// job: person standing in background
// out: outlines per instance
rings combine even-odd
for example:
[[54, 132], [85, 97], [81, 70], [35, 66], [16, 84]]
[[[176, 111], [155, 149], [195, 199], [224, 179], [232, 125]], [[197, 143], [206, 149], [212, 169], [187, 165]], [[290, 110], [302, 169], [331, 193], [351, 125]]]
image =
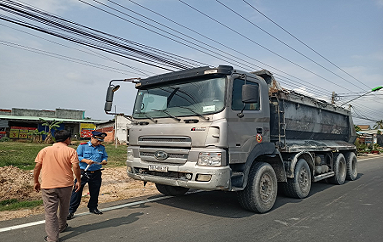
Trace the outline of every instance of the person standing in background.
[[[67, 220], [67, 213], [74, 181], [73, 172], [78, 180], [80, 179], [81, 173], [79, 165], [79, 162], [76, 150], [67, 146], [71, 143], [70, 132], [66, 130], [55, 131], [56, 143], [51, 146], [43, 148], [38, 154], [35, 160], [36, 164], [34, 170], [34, 188], [36, 192], [42, 191], [42, 196], [45, 212], [45, 229], [47, 234], [44, 238], [45, 241], [59, 241], [59, 233], [64, 231], [68, 227]], [[77, 192], [80, 188], [80, 182], [76, 182], [74, 189]], [[39, 178], [41, 172], [41, 183], [40, 185]], [[58, 208], [59, 210], [58, 217], [57, 214]]]
[[[69, 220], [73, 218], [76, 211], [79, 206], [81, 201], [82, 193], [84, 187], [87, 182], [89, 187], [90, 198], [87, 206], [90, 212], [99, 215], [103, 214], [98, 209], [98, 200], [102, 179], [101, 177], [102, 173], [102, 165], [106, 165], [108, 156], [105, 150], [105, 148], [101, 143], [107, 135], [106, 133], [102, 133], [97, 131], [93, 131], [91, 139], [89, 142], [83, 143], [80, 144], [77, 149], [78, 156], [80, 163], [81, 175], [81, 187], [79, 191], [73, 190], [70, 202], [69, 212], [67, 215], [67, 219]], [[74, 181], [77, 182], [78, 180]]]

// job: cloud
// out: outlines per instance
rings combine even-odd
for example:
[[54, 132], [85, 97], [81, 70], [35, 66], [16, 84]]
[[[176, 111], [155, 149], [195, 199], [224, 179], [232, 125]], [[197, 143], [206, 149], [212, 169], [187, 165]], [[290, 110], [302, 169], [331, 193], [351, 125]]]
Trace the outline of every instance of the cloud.
[[[25, 3], [32, 6], [45, 11], [56, 14], [60, 14], [60, 13], [68, 11], [73, 8], [86, 8], [90, 6], [76, 0], [68, 0], [64, 1], [52, 0], [23, 0], [23, 3]], [[90, 0], [84, 0], [84, 2], [94, 3]], [[100, 0], [100, 2], [104, 3], [108, 1], [104, 0]]]

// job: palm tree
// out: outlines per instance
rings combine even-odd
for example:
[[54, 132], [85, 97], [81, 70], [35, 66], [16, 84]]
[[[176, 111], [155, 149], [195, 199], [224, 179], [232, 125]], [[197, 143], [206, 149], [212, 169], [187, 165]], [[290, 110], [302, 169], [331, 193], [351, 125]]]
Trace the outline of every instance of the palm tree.
[[375, 129], [383, 129], [383, 120], [379, 120], [381, 121], [377, 121], [375, 125], [372, 127]]
[[48, 126], [47, 136], [46, 137], [44, 142], [47, 143], [52, 143], [52, 135], [51, 130], [53, 129], [55, 130], [61, 126], [59, 125], [63, 122], [61, 121], [56, 121], [54, 120], [50, 122], [45, 120], [41, 118], [40, 117], [40, 121], [45, 122], [41, 125], [44, 126]]

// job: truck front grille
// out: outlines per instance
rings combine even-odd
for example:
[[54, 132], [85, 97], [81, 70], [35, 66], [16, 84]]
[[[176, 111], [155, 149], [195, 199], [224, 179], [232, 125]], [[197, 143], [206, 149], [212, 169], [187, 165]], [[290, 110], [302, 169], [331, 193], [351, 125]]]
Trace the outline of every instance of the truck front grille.
[[190, 137], [174, 136], [143, 136], [138, 138], [138, 143], [141, 147], [150, 146], [154, 146], [159, 147], [157, 146], [164, 147], [191, 147], [191, 139]]

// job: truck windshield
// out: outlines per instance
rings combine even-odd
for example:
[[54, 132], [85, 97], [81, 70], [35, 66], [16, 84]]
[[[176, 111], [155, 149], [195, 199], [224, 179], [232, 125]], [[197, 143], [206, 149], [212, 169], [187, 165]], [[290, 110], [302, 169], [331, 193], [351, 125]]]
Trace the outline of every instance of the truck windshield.
[[176, 117], [211, 114], [222, 110], [224, 108], [226, 77], [219, 77], [210, 79], [192, 80], [192, 81], [155, 87], [138, 91], [133, 112], [133, 117], [137, 119], [151, 117], [153, 118]]

